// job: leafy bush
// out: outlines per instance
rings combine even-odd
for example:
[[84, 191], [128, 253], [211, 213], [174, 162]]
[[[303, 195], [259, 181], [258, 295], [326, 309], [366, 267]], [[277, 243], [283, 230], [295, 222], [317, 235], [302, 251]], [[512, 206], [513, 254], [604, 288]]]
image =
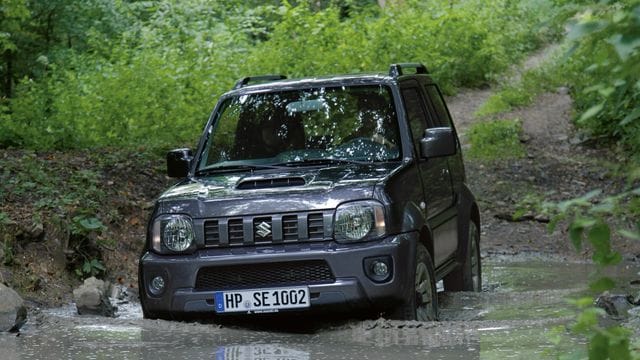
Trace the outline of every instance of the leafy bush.
[[[322, 8], [312, 1], [302, 1], [297, 4], [268, 2], [260, 5], [239, 3], [232, 0], [214, 3], [204, 0], [106, 3], [94, 0], [114, 15], [101, 25], [82, 22], [86, 34], [81, 47], [59, 47], [33, 66], [37, 71], [20, 81], [8, 106], [0, 110], [0, 145], [37, 149], [115, 146], [137, 149], [141, 147], [164, 150], [175, 146], [193, 145], [215, 100], [241, 76], [269, 73], [283, 73], [291, 77], [370, 71], [386, 72], [391, 62], [425, 62], [448, 93], [461, 86], [480, 86], [490, 81], [529, 51], [560, 30], [549, 21], [553, 18], [554, 4], [551, 0], [531, 0], [526, 2], [465, 0], [455, 2], [440, 0], [427, 2], [409, 1], [382, 9], [374, 5], [363, 5], [363, 1], [332, 2]], [[78, 27], [64, 27], [76, 35]]]
[[640, 3], [636, 0], [629, 0], [609, 3], [605, 2], [593, 5], [579, 15], [569, 34], [574, 47], [567, 61], [561, 65], [561, 73], [566, 82], [571, 85], [576, 107], [579, 113], [576, 121], [577, 125], [590, 132], [592, 136], [610, 138], [618, 141], [633, 154], [640, 154], [640, 72], [637, 67], [640, 62]]
[[[637, 214], [638, 199], [640, 199], [640, 188], [631, 186], [626, 190], [614, 195], [602, 197], [600, 190], [595, 190], [579, 198], [556, 203], [546, 203], [542, 206], [545, 211], [553, 216], [549, 226], [551, 231], [563, 220], [568, 222], [569, 238], [577, 251], [581, 251], [587, 242], [590, 246], [594, 263], [598, 266], [598, 278], [590, 284], [591, 293], [598, 294], [616, 287], [615, 280], [602, 275], [604, 268], [621, 263], [622, 256], [612, 247], [612, 236], [615, 230], [609, 224], [613, 216], [623, 214]], [[570, 328], [573, 333], [583, 336], [589, 341], [586, 354], [577, 348], [568, 358], [613, 359], [640, 359], [640, 349], [631, 342], [632, 331], [619, 325], [604, 326], [600, 320], [606, 314], [603, 309], [594, 307], [593, 297], [588, 296], [572, 301], [579, 311], [574, 323]], [[640, 223], [635, 216], [635, 228], [629, 229], [617, 229], [618, 234], [640, 241]], [[640, 177], [632, 173], [631, 182], [637, 181]], [[562, 337], [558, 337], [557, 342], [561, 341]]]
[[471, 158], [490, 160], [520, 158], [524, 156], [525, 152], [519, 137], [522, 132], [522, 127], [519, 120], [495, 120], [493, 121], [474, 123], [468, 130], [466, 135], [471, 146], [466, 155]]

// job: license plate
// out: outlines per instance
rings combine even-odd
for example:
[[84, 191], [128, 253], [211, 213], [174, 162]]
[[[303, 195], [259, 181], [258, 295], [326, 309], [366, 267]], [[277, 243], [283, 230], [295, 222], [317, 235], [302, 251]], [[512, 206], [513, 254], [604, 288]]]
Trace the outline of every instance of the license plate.
[[285, 309], [289, 309], [306, 308], [310, 306], [309, 293], [308, 287], [288, 287], [286, 288], [254, 289], [250, 290], [220, 291], [214, 293], [215, 309], [216, 313], [246, 312], [250, 313], [255, 312], [275, 312]]

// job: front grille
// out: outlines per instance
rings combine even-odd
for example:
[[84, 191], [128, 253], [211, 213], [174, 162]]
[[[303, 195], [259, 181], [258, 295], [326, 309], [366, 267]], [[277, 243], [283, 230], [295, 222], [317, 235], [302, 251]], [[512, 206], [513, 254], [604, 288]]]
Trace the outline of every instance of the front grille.
[[244, 242], [244, 238], [243, 219], [242, 218], [238, 219], [228, 219], [228, 243], [231, 245], [240, 245]]
[[209, 219], [203, 222], [205, 242], [206, 247], [245, 246], [284, 243], [292, 243], [304, 241], [317, 241], [330, 240], [332, 212], [312, 212], [281, 215], [267, 215]]
[[294, 241], [298, 239], [298, 219], [296, 215], [289, 215], [284, 217], [283, 215], [282, 219], [283, 241]]
[[204, 225], [205, 241], [205, 245], [214, 245], [220, 243], [220, 235], [219, 224], [217, 220], [205, 221]]
[[284, 262], [244, 265], [237, 265], [206, 267], [199, 270], [197, 275], [195, 287], [197, 291], [203, 291], [250, 288], [260, 288], [311, 284], [332, 283], [335, 279], [327, 263], [322, 260], [310, 260], [308, 261]]
[[307, 227], [308, 231], [308, 237], [313, 240], [320, 239], [324, 238], [324, 223], [323, 214], [319, 213], [314, 214], [310, 214], [308, 217], [308, 223]]

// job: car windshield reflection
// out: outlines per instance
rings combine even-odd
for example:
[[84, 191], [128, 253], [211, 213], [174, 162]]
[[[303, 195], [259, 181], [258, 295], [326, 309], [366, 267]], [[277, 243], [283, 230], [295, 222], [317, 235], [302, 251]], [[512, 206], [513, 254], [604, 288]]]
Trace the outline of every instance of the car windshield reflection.
[[226, 100], [217, 116], [213, 130], [207, 140], [197, 171], [231, 170], [229, 166], [235, 166], [241, 171], [241, 164], [247, 170], [276, 165], [302, 166], [323, 161], [327, 163], [367, 163], [396, 160], [400, 158], [400, 139], [394, 103], [390, 90], [385, 86], [324, 87], [299, 90], [241, 95]]

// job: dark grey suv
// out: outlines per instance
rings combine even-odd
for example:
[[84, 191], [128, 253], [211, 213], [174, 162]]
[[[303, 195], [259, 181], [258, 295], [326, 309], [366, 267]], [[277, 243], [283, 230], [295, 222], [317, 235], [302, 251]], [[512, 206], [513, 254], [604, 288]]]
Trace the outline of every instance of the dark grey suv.
[[438, 314], [436, 282], [443, 279], [446, 291], [480, 291], [481, 279], [479, 248], [479, 211], [474, 197], [467, 187], [459, 141], [442, 95], [422, 64], [393, 64], [388, 74], [352, 75], [287, 80], [283, 75], [244, 78], [220, 99], [207, 124], [195, 153], [187, 149], [172, 150], [167, 157], [168, 175], [182, 179], [158, 198], [150, 220], [146, 246], [139, 263], [140, 295], [145, 318], [174, 318], [188, 313], [247, 314], [338, 308], [343, 310], [366, 309], [399, 319], [436, 320]]

